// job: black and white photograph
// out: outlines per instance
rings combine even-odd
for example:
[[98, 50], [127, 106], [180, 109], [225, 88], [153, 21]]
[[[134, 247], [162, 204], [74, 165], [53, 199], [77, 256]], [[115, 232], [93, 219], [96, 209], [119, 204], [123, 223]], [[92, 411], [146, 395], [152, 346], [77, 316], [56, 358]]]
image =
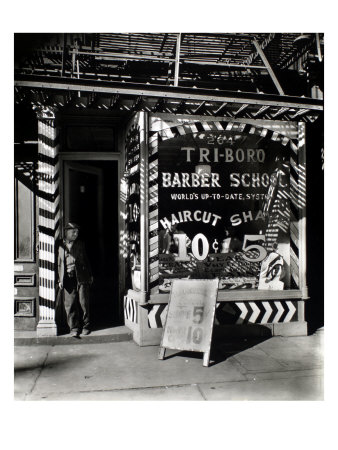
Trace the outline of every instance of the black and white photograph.
[[[310, 400], [323, 400], [322, 343], [323, 331], [323, 159], [324, 33], [63, 33], [16, 33], [14, 39], [15, 63], [14, 71], [15, 131], [14, 154], [15, 197], [15, 253], [14, 258], [15, 400]], [[44, 361], [37, 378], [34, 370]]]
[[[211, 427], [202, 417], [217, 418], [217, 430], [223, 413], [237, 421], [243, 411], [273, 421], [274, 406], [292, 420], [298, 407], [311, 405], [320, 411], [328, 399], [325, 381], [329, 371], [324, 353], [324, 237], [324, 189], [326, 162], [324, 128], [324, 63], [327, 44], [331, 45], [322, 23], [292, 22], [293, 27], [270, 24], [264, 26], [218, 26], [175, 23], [141, 23], [136, 27], [126, 21], [123, 26], [81, 26], [81, 5], [77, 21], [39, 28], [18, 25], [11, 32], [10, 102], [11, 156], [4, 171], [10, 174], [6, 189], [11, 211], [6, 234], [14, 259], [14, 276], [9, 293], [14, 304], [10, 326], [13, 382], [9, 394], [18, 416], [17, 430], [31, 406], [37, 418], [52, 410], [59, 416], [100, 412], [105, 428], [118, 427], [117, 419], [108, 424], [109, 413], [119, 417], [131, 433], [135, 423], [149, 439], [162, 410], [169, 412], [163, 419], [163, 428], [173, 428], [176, 410], [201, 430]], [[209, 445], [203, 435], [203, 448]]]

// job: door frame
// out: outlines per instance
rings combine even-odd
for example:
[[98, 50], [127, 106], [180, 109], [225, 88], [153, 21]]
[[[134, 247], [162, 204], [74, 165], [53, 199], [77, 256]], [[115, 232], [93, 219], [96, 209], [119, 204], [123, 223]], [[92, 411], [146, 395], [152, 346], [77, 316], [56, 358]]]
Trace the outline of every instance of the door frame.
[[[63, 237], [63, 230], [65, 225], [64, 196], [65, 194], [64, 189], [65, 175], [64, 162], [95, 161], [116, 161], [118, 165], [119, 180], [121, 180], [123, 176], [123, 162], [121, 153], [103, 152], [82, 152], [79, 151], [75, 152], [59, 152], [60, 170], [60, 219], [61, 237]], [[118, 286], [118, 315], [119, 322], [123, 323], [124, 314], [123, 301], [123, 294], [125, 290], [125, 270], [122, 252], [119, 251], [119, 258], [118, 277], [119, 281]], [[124, 228], [124, 211], [125, 207], [122, 202], [120, 192], [120, 183], [119, 181], [117, 190], [118, 200], [118, 238], [119, 240]], [[119, 241], [118, 243], [118, 249], [119, 247]]]

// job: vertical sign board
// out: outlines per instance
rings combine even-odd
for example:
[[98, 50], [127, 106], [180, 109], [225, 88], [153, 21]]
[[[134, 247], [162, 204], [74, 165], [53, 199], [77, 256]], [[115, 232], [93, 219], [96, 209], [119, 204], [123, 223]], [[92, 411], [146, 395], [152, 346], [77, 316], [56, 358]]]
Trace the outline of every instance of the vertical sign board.
[[128, 127], [125, 142], [126, 163], [125, 170], [128, 175], [127, 211], [127, 226], [129, 237], [129, 249], [128, 253], [130, 265], [130, 270], [132, 285], [131, 287], [136, 290], [140, 290], [140, 266], [141, 262], [140, 257], [140, 128], [138, 123], [139, 115], [136, 115]]
[[164, 359], [165, 348], [187, 351], [196, 351], [204, 353], [203, 362], [203, 366], [209, 366], [210, 350], [214, 320], [219, 279], [211, 279], [187, 280], [175, 279], [172, 284], [168, 306], [168, 311], [159, 353], [159, 359]]

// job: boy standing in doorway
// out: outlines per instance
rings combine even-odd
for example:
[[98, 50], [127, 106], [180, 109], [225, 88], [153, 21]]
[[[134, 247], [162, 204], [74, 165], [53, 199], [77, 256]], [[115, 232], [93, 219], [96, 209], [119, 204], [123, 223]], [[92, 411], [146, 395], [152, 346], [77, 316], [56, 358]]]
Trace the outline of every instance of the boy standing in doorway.
[[93, 281], [92, 273], [83, 242], [78, 240], [79, 228], [77, 224], [69, 222], [65, 228], [65, 236], [58, 249], [58, 264], [59, 286], [64, 292], [64, 303], [71, 335], [76, 338], [79, 338], [82, 328], [82, 334], [86, 335], [90, 334], [89, 293], [89, 288]]

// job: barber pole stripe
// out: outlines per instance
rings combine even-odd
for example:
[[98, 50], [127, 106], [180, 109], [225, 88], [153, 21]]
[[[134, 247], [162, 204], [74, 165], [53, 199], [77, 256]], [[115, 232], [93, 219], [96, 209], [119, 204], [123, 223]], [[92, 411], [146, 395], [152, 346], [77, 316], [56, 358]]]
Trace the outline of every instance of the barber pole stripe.
[[177, 129], [180, 135], [185, 135], [186, 133], [184, 127], [185, 126], [179, 125], [178, 124]]
[[159, 227], [158, 220], [152, 219], [155, 221], [150, 221], [149, 230], [149, 232], [152, 232], [158, 230]]
[[247, 126], [248, 125], [244, 123], [240, 123], [238, 126], [238, 131], [242, 133], [243, 133], [245, 129]]
[[284, 322], [290, 322], [291, 320], [294, 316], [296, 312], [296, 308], [293, 303], [292, 301], [285, 301], [286, 305], [289, 309], [288, 313], [287, 314], [284, 319]]
[[154, 189], [149, 192], [149, 207], [154, 207], [158, 205], [158, 190], [156, 189]]
[[291, 288], [298, 288], [299, 286], [299, 262], [298, 255], [296, 255], [294, 251], [291, 247], [290, 250], [290, 265], [291, 271], [290, 269], [291, 275]]
[[[158, 250], [157, 246], [157, 242], [155, 243], [149, 243], [149, 249], [150, 253], [155, 252], [155, 255]], [[154, 256], [153, 254], [152, 256]]]
[[273, 320], [273, 323], [277, 323], [279, 322], [282, 315], [284, 311], [284, 309], [281, 303], [282, 302], [276, 301], [278, 302], [274, 302], [274, 304], [277, 308], [277, 312], [278, 311]]
[[256, 302], [249, 302], [249, 304], [252, 309], [252, 314], [249, 318], [248, 321], [252, 323], [255, 323], [260, 313], [260, 309], [258, 307], [255, 303]]
[[157, 236], [151, 236], [149, 240], [150, 248], [151, 251], [153, 249], [156, 248], [157, 242], [157, 238], [158, 240]]
[[149, 247], [149, 258], [151, 258], [155, 256], [157, 256], [158, 252], [158, 248], [156, 246], [152, 251]]
[[211, 124], [210, 124], [207, 122], [201, 122], [202, 126], [205, 132], [206, 131], [210, 131], [212, 129]]
[[189, 124], [186, 129], [187, 131], [186, 135], [187, 134], [192, 133], [197, 133], [198, 131], [197, 127], [196, 127], [195, 123], [191, 123], [193, 124]]
[[247, 308], [243, 302], [235, 302], [236, 306], [238, 307], [240, 311], [240, 315], [235, 323], [238, 324], [244, 323], [246, 317], [248, 313], [248, 309]]
[[[299, 288], [299, 228], [299, 213], [306, 204], [306, 189], [305, 168], [300, 165], [300, 161], [301, 155], [295, 143], [289, 140], [291, 156], [290, 161], [291, 161], [290, 174], [290, 198], [291, 202], [290, 207], [290, 256], [291, 288]], [[299, 144], [302, 142], [299, 139]]]
[[59, 236], [59, 203], [60, 205], [59, 192], [58, 131], [53, 120], [40, 119], [38, 123], [38, 203], [39, 211], [38, 215], [39, 235], [39, 323], [47, 322], [55, 324], [56, 274], [55, 242]]
[[158, 268], [159, 262], [160, 261], [156, 260], [149, 264], [149, 268], [151, 269], [156, 268]]
[[157, 215], [156, 210], [149, 212], [149, 219], [157, 218], [158, 214]]
[[254, 126], [248, 123], [240, 122], [240, 119], [226, 120], [222, 121], [212, 120], [200, 121], [191, 119], [193, 122], [181, 124], [174, 120], [158, 120], [151, 119], [150, 129], [149, 147], [153, 148], [159, 136], [164, 140], [173, 138], [180, 135], [184, 135], [206, 131], [229, 131], [234, 130], [240, 132], [244, 132], [245, 128], [249, 134], [256, 134], [261, 137], [267, 137], [275, 142], [280, 136], [282, 145], [285, 146], [289, 145], [295, 154], [297, 154], [298, 148], [298, 144], [288, 137], [283, 135], [283, 130], [274, 131], [259, 125]]
[[[158, 231], [159, 225], [158, 218], [159, 220], [158, 211], [158, 132], [152, 136], [151, 147], [149, 158], [149, 234], [149, 257], [150, 261], [149, 266], [149, 284], [150, 292], [157, 292], [159, 283], [159, 264], [158, 260], [159, 248]], [[185, 130], [183, 126], [177, 126], [178, 134], [185, 134]]]
[[162, 139], [170, 139], [174, 137], [176, 133], [173, 132], [171, 128], [168, 128], [163, 130], [160, 132], [160, 136], [161, 134]]
[[218, 131], [223, 131], [224, 129], [220, 122], [216, 121], [214, 123], [215, 126]]
[[150, 278], [154, 277], [154, 275], [155, 277], [158, 270], [158, 266], [157, 268], [158, 263], [157, 261], [157, 265], [155, 264], [153, 268], [149, 270], [149, 272]]
[[269, 302], [262, 302], [262, 307], [264, 307], [265, 311], [264, 315], [262, 319], [261, 323], [267, 323], [270, 316], [271, 316], [272, 310], [271, 306], [270, 306]]

